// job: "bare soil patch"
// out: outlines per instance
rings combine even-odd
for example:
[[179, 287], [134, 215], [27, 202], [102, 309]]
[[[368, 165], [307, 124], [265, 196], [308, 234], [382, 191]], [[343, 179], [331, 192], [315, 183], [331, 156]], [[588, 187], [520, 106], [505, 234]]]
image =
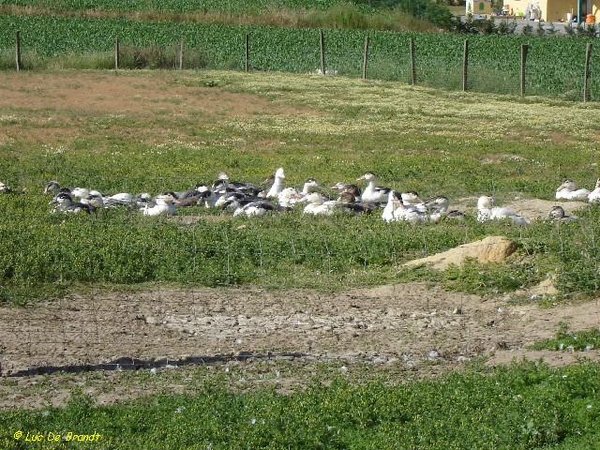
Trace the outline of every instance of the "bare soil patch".
[[[307, 290], [268, 291], [254, 288], [220, 289], [201, 288], [186, 290], [160, 288], [132, 293], [95, 293], [67, 298], [25, 309], [0, 307], [3, 322], [0, 331], [2, 375], [0, 406], [61, 404], [69, 398], [64, 386], [42, 393], [34, 386], [48, 376], [27, 374], [26, 369], [51, 367], [65, 370], [90, 365], [106, 364], [113, 368], [133, 358], [150, 364], [143, 370], [149, 370], [154, 362], [167, 359], [172, 367], [193, 356], [196, 363], [213, 365], [241, 364], [249, 371], [266, 361], [272, 364], [285, 360], [300, 367], [321, 362], [338, 362], [345, 365], [368, 364], [379, 370], [412, 371], [422, 376], [462, 367], [464, 363], [478, 357], [489, 358], [489, 364], [501, 364], [523, 358], [543, 359], [553, 364], [567, 364], [576, 361], [576, 354], [529, 351], [526, 346], [539, 339], [553, 337], [561, 322], [566, 322], [574, 329], [585, 329], [600, 325], [600, 305], [598, 301], [544, 308], [534, 304], [509, 304], [506, 300], [446, 292], [437, 287], [421, 282], [328, 294]], [[102, 376], [92, 390], [105, 403], [148, 393], [148, 387], [116, 387], [114, 374]], [[600, 361], [600, 352], [594, 350], [577, 354]], [[162, 385], [158, 389], [177, 390], [182, 387]], [[78, 377], [95, 377], [79, 373]]]
[[[110, 134], [131, 138], [132, 132], [136, 142], [143, 141], [153, 143], [164, 139], [168, 131], [184, 137], [188, 132], [185, 127], [194, 122], [199, 128], [203, 124], [235, 118], [257, 117], [262, 114], [275, 115], [291, 115], [306, 114], [309, 110], [304, 107], [292, 107], [278, 104], [256, 95], [229, 92], [217, 86], [212, 87], [191, 85], [185, 81], [185, 74], [163, 71], [153, 72], [148, 76], [143, 72], [112, 71], [98, 72], [77, 71], [75, 76], [68, 71], [49, 73], [4, 73], [0, 91], [0, 110], [5, 109], [11, 113], [3, 116], [0, 112], [0, 124], [8, 125], [0, 128], [0, 142], [10, 142], [15, 139], [44, 144], [67, 143], [88, 133], [97, 134], [94, 124], [99, 127], [108, 126], [96, 123], [98, 119], [110, 119]], [[155, 121], [167, 122], [169, 127], [156, 126]], [[138, 125], [133, 129], [128, 125], [132, 120]], [[96, 119], [90, 124], [89, 117]]]

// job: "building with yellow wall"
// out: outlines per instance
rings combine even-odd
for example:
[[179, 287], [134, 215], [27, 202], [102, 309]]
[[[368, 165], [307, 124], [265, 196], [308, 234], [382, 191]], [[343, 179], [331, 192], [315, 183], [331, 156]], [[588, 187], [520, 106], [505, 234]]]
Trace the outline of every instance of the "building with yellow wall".
[[[600, 0], [504, 0], [503, 10], [514, 17], [521, 18], [525, 18], [533, 5], [536, 11], [539, 11], [539, 17], [532, 17], [532, 19], [539, 19], [545, 22], [550, 22], [567, 21], [569, 17], [576, 17], [580, 12], [580, 16], [579, 22], [584, 22], [588, 14], [594, 15], [596, 23], [600, 23]], [[493, 5], [492, 1], [486, 0], [466, 0], [466, 15], [473, 14], [491, 15], [493, 12]]]
[[600, 0], [504, 0], [504, 10], [509, 12], [512, 11], [514, 16], [519, 17], [525, 17], [529, 3], [537, 3], [541, 14], [540, 19], [546, 22], [566, 21], [570, 17], [575, 17], [578, 13], [578, 6], [577, 2], [580, 1], [579, 10], [581, 14], [580, 22], [585, 20], [587, 14], [593, 14], [596, 18], [596, 22], [600, 22]]

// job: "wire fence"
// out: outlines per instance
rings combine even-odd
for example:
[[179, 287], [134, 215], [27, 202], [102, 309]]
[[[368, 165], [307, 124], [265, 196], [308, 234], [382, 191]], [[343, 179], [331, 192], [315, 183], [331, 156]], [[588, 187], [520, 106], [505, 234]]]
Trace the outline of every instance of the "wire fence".
[[205, 69], [315, 73], [398, 81], [454, 90], [468, 90], [506, 94], [556, 96], [570, 100], [592, 100], [597, 98], [600, 82], [593, 74], [595, 57], [592, 50], [594, 37], [502, 36], [470, 36], [466, 41], [464, 35], [346, 30], [282, 29], [270, 27], [241, 27], [198, 24], [150, 24], [142, 31], [136, 21], [87, 20], [83, 28], [80, 18], [58, 18], [54, 21], [33, 17], [12, 17], [0, 37], [0, 48], [3, 52], [2, 67], [20, 69], [33, 67], [45, 58], [62, 60], [66, 67], [80, 67], [88, 54], [88, 62], [103, 69], [139, 68]]

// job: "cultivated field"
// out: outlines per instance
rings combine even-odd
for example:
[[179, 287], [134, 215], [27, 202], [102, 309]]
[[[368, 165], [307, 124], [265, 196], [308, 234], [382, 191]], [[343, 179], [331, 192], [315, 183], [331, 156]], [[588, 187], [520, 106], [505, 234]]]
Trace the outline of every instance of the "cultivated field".
[[[3, 73], [0, 88], [0, 180], [13, 188], [13, 194], [0, 196], [2, 244], [0, 351], [0, 404], [1, 408], [64, 406], [74, 393], [86, 393], [101, 405], [158, 393], [196, 393], [198, 379], [223, 374], [232, 388], [249, 392], [267, 386], [288, 394], [317, 376], [362, 381], [382, 377], [392, 384], [485, 365], [494, 366], [525, 357], [559, 366], [600, 357], [597, 348], [580, 351], [531, 350], [528, 345], [554, 336], [565, 324], [573, 331], [598, 329], [598, 209], [583, 203], [561, 203], [581, 220], [569, 224], [544, 221], [561, 179], [569, 176], [590, 189], [598, 176], [596, 145], [600, 112], [597, 105], [438, 91], [399, 84], [312, 75], [246, 74], [231, 72], [164, 72], [61, 71], [44, 73]], [[212, 181], [221, 169], [232, 177], [259, 183], [281, 165], [286, 168], [286, 184], [300, 186], [307, 177], [315, 177], [325, 188], [338, 181], [352, 181], [370, 169], [379, 175], [381, 182], [400, 190], [416, 189], [423, 197], [444, 194], [468, 217], [460, 223], [421, 224], [383, 223], [379, 213], [364, 217], [339, 214], [329, 217], [304, 217], [300, 211], [244, 219], [201, 207], [181, 208], [174, 218], [143, 217], [136, 211], [103, 211], [86, 217], [51, 214], [43, 184], [52, 179], [69, 186], [84, 185], [108, 193], [177, 190]], [[443, 271], [401, 268], [404, 262], [500, 233], [517, 242], [517, 252], [503, 263], [484, 265], [473, 262]], [[474, 219], [476, 197], [489, 192], [533, 221], [529, 227], [518, 227], [506, 222], [480, 224]], [[138, 371], [93, 371], [128, 367], [132, 362], [143, 368]]]

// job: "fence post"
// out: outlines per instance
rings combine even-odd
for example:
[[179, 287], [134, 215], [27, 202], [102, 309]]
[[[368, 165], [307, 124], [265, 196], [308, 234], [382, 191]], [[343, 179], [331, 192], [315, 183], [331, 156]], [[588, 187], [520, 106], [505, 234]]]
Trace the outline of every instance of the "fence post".
[[468, 87], [468, 54], [469, 44], [468, 39], [465, 39], [464, 44], [463, 60], [462, 83], [462, 89], [463, 91], [467, 91]]
[[409, 47], [410, 69], [410, 84], [415, 86], [416, 82], [416, 74], [415, 55], [415, 51], [414, 38], [410, 38], [409, 43]]
[[320, 31], [320, 52], [321, 70], [323, 75], [327, 74], [326, 73], [325, 62], [325, 48], [324, 33], [322, 29]]
[[244, 66], [245, 72], [248, 72], [249, 70], [249, 33], [246, 33], [245, 38], [245, 61]]
[[590, 92], [589, 91], [590, 66], [591, 55], [592, 51], [592, 43], [587, 43], [586, 47], [585, 62], [584, 70], [583, 91], [583, 101], [584, 103], [588, 101]]
[[16, 67], [16, 71], [20, 71], [22, 66], [21, 55], [21, 54], [20, 31], [16, 31], [15, 36], [15, 49]]
[[522, 97], [525, 95], [526, 81], [526, 62], [528, 50], [528, 44], [521, 44], [521, 54], [520, 77], [520, 94]]
[[183, 56], [184, 40], [182, 36], [180, 43], [179, 50], [179, 70], [182, 70], [183, 68]]
[[114, 59], [115, 63], [115, 70], [118, 70], [120, 65], [120, 45], [118, 35], [115, 39]]
[[362, 76], [363, 80], [367, 78], [367, 70], [368, 58], [369, 42], [369, 38], [367, 35], [365, 38], [364, 48], [363, 59]]

